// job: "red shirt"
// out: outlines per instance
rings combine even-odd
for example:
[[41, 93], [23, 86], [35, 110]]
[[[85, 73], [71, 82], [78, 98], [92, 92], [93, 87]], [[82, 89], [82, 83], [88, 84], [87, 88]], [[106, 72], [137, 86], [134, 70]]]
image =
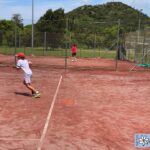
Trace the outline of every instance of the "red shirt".
[[76, 46], [72, 46], [72, 53], [76, 53], [77, 49], [77, 47]]

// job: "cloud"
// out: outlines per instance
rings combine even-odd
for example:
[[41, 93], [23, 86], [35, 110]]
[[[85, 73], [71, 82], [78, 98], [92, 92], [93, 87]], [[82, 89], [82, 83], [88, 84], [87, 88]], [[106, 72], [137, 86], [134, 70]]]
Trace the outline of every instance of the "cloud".
[[91, 3], [93, 1], [91, 0], [81, 0], [85, 3]]

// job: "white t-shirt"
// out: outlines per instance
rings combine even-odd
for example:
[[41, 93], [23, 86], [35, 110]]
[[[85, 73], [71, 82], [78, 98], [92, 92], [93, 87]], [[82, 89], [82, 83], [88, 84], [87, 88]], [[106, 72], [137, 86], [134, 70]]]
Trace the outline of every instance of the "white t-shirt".
[[24, 71], [24, 73], [28, 74], [32, 74], [32, 72], [29, 66], [29, 61], [25, 59], [19, 59], [17, 62], [17, 66], [15, 67], [20, 68]]

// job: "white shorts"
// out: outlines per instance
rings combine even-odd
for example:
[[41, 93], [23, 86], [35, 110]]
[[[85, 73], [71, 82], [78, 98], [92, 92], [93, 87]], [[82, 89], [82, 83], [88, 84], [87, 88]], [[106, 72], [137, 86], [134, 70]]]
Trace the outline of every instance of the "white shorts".
[[24, 80], [26, 84], [31, 83], [31, 80], [32, 74], [24, 74]]

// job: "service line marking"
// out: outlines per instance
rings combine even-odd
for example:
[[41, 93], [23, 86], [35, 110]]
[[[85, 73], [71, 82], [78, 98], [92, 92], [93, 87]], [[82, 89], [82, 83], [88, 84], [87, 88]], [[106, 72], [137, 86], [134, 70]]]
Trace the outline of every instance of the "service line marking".
[[44, 140], [45, 137], [47, 132], [49, 123], [52, 113], [56, 99], [59, 89], [62, 79], [62, 74], [61, 77], [60, 77], [58, 85], [54, 96], [52, 102], [51, 106], [49, 110], [45, 125], [43, 130], [42, 135], [39, 142], [37, 149], [37, 150], [41, 150], [42, 148], [42, 147]]

